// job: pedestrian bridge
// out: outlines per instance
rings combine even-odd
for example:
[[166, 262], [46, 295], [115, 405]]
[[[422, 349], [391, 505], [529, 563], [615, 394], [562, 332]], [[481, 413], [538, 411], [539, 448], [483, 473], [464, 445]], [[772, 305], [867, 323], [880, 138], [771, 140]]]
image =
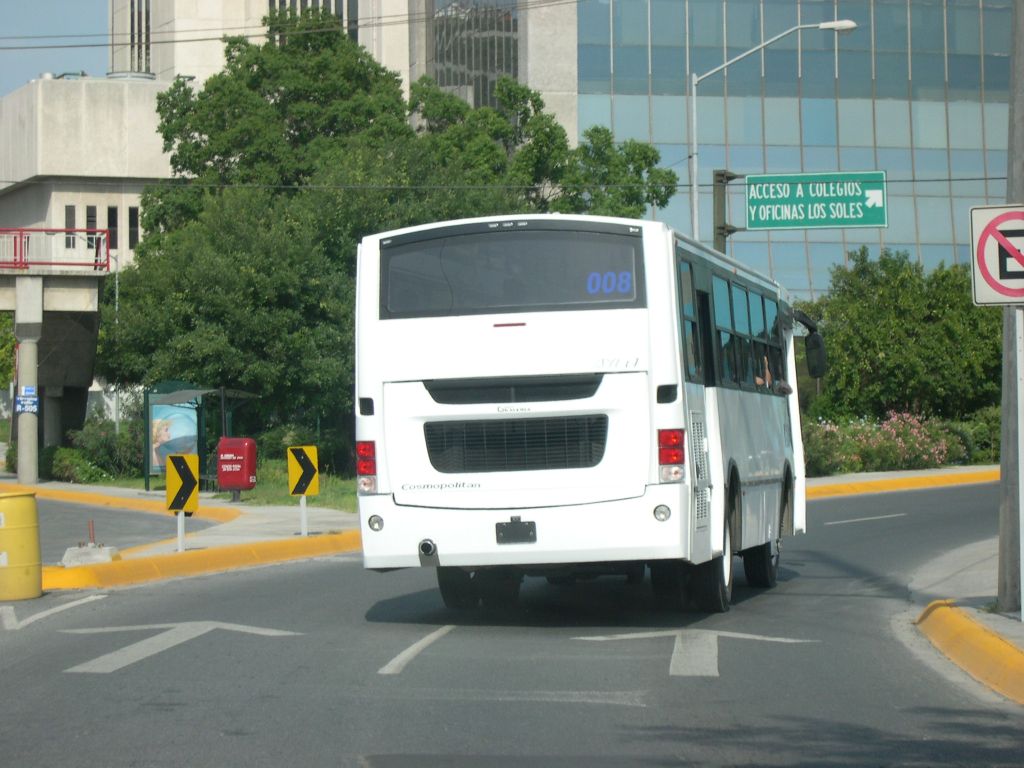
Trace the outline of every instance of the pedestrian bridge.
[[14, 331], [17, 344], [15, 395], [16, 420], [12, 438], [18, 441], [18, 481], [29, 484], [38, 482], [38, 448], [60, 443], [67, 429], [80, 428], [85, 419], [88, 391], [93, 379], [99, 324], [99, 298], [103, 283], [110, 270], [110, 236], [108, 230], [24, 229], [0, 229], [0, 311], [14, 311]]

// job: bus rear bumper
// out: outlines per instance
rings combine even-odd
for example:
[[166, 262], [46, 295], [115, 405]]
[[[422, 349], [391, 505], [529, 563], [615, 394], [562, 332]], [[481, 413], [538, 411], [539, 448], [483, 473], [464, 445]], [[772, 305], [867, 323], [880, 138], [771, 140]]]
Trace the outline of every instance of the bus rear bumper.
[[[508, 509], [450, 509], [398, 506], [390, 495], [359, 497], [364, 566], [370, 570], [426, 566], [488, 567], [493, 566], [533, 566], [688, 558], [689, 552], [689, 514], [686, 485], [651, 485], [641, 497], [573, 506]], [[658, 505], [667, 506], [671, 513], [666, 521], [655, 519], [654, 510]], [[372, 530], [368, 521], [375, 516], [383, 523], [379, 530]], [[425, 556], [423, 550], [433, 550], [433, 555]]]

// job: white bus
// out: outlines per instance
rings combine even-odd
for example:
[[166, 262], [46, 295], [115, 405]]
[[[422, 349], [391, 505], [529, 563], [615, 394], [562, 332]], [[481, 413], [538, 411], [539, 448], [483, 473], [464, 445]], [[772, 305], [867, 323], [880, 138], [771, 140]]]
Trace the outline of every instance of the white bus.
[[434, 567], [443, 602], [451, 609], [514, 603], [524, 575], [560, 581], [616, 573], [641, 582], [649, 569], [656, 593], [693, 599], [702, 611], [725, 612], [731, 603], [734, 556], [741, 556], [748, 584], [768, 588], [776, 583], [782, 536], [805, 530], [805, 481], [793, 345], [794, 316], [808, 327], [808, 366], [815, 377], [824, 371], [824, 348], [811, 320], [792, 309], [781, 286], [738, 262], [679, 235], [660, 222], [571, 215], [518, 215], [436, 223], [368, 236], [359, 248], [356, 285], [356, 461], [364, 566], [370, 570]]

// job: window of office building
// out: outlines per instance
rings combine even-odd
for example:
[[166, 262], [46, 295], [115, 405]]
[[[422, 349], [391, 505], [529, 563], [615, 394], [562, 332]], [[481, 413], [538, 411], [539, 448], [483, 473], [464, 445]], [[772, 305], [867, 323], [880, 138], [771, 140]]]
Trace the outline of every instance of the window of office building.
[[[505, 76], [517, 78], [519, 68], [519, 18], [515, 0], [437, 0], [432, 21], [433, 35], [433, 75], [439, 86], [458, 94], [475, 106], [496, 106], [495, 88], [499, 79]], [[601, 69], [598, 62], [595, 71]]]
[[97, 236], [94, 230], [97, 230], [97, 207], [94, 205], [88, 205], [86, 208], [86, 219], [85, 226], [88, 231], [86, 236], [87, 246], [90, 250], [95, 249], [97, 244]]
[[113, 249], [118, 248], [118, 208], [115, 206], [109, 206], [107, 209], [107, 228], [109, 235], [109, 247]]
[[[74, 205], [66, 205], [64, 211], [64, 228], [67, 230], [72, 230], [76, 228], [76, 209]], [[65, 249], [73, 249], [75, 246], [75, 235], [70, 233], [65, 233]]]
[[[654, 214], [682, 232], [689, 231], [691, 217], [685, 159], [689, 154], [689, 76], [705, 74], [798, 25], [850, 18], [859, 26], [847, 35], [807, 28], [785, 36], [698, 82], [696, 98], [701, 240], [711, 242], [711, 170], [722, 166], [734, 172], [793, 173], [881, 170], [887, 173], [888, 228], [738, 232], [727, 241], [727, 248], [736, 258], [767, 252], [772, 273], [794, 292], [822, 291], [829, 266], [850, 250], [898, 246], [927, 266], [969, 253], [968, 207], [1001, 202], [1006, 192], [1008, 104], [1013, 0], [579, 0], [579, 88], [589, 99], [608, 98], [602, 104], [629, 104], [650, 116], [650, 134], [662, 154], [662, 164], [679, 172], [682, 187], [667, 208]], [[617, 139], [641, 136], [642, 122], [616, 108], [603, 110]], [[741, 208], [731, 196], [728, 213], [732, 225], [744, 226]], [[580, 111], [590, 126], [599, 111], [581, 98]]]
[[150, 0], [130, 0], [128, 9], [129, 15], [129, 41], [130, 59], [129, 70], [137, 72], [150, 72], [151, 56], [151, 29]]
[[129, 239], [128, 244], [129, 249], [135, 249], [139, 241], [139, 207], [132, 206], [128, 208], [128, 226], [129, 230], [128, 235]]

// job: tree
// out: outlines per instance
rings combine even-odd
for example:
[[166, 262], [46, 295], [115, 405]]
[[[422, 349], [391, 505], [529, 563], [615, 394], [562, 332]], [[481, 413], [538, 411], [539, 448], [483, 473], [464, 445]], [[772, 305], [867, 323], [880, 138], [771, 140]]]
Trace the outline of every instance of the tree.
[[16, 340], [14, 334], [14, 312], [0, 313], [0, 386], [6, 387], [14, 378]]
[[159, 249], [143, 249], [136, 268], [126, 270], [121, 277], [120, 321], [114, 325], [111, 305], [103, 306], [101, 342], [104, 375], [117, 381], [148, 384], [165, 379], [183, 379], [202, 385], [235, 388], [258, 394], [260, 398], [239, 413], [262, 424], [273, 424], [304, 414], [325, 415], [327, 401], [332, 412], [350, 409], [351, 329], [351, 282], [328, 258], [318, 241], [317, 222], [309, 196], [276, 196], [266, 190], [230, 189], [208, 200], [197, 220], [161, 237]]
[[609, 132], [589, 132], [580, 148], [570, 149], [567, 135], [535, 92], [506, 78], [497, 85], [498, 106], [473, 109], [426, 78], [412, 86], [409, 103], [403, 101], [399, 79], [343, 34], [339, 20], [328, 12], [272, 13], [269, 41], [259, 46], [237, 37], [226, 41], [226, 67], [197, 90], [179, 80], [158, 98], [159, 128], [175, 178], [147, 189], [142, 201], [145, 238], [121, 278], [119, 323], [114, 326], [111, 296], [106, 297], [98, 358], [98, 372], [114, 384], [148, 384], [166, 377], [256, 392], [261, 400], [241, 411], [259, 430], [294, 420], [343, 426], [351, 416], [353, 342], [351, 325], [356, 246], [365, 234], [430, 221], [489, 214], [552, 210], [640, 216], [649, 204], [664, 205], [675, 188], [675, 173], [657, 168], [658, 152], [635, 142], [615, 145]]
[[631, 139], [618, 146], [610, 130], [597, 126], [584, 131], [584, 141], [570, 156], [562, 182], [562, 194], [551, 204], [554, 211], [640, 217], [650, 206], [664, 208], [675, 191], [678, 178], [673, 171], [656, 167], [661, 157], [655, 148]]
[[821, 396], [813, 402], [812, 413], [823, 416], [863, 416], [881, 418], [892, 409], [949, 418], [960, 418], [999, 401], [999, 373], [1001, 362], [1000, 319], [998, 311], [972, 306], [969, 271], [962, 265], [947, 267], [943, 264], [926, 276], [920, 264], [911, 262], [906, 254], [883, 250], [876, 261], [869, 258], [866, 246], [850, 254], [849, 266], [833, 267], [829, 294], [804, 308], [811, 316], [820, 319], [828, 351], [829, 369]]

